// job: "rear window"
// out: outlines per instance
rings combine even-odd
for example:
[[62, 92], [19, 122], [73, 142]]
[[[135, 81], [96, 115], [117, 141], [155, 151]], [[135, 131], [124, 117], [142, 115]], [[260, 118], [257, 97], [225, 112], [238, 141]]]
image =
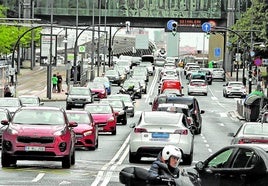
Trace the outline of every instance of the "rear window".
[[178, 99], [170, 97], [170, 98], [167, 99], [166, 103], [173, 103], [184, 104], [188, 105], [189, 109], [192, 109], [193, 107], [193, 101], [189, 99]]
[[246, 125], [244, 129], [244, 134], [253, 135], [266, 135], [267, 137], [268, 133], [268, 125], [265, 124], [261, 125], [255, 124], [253, 125]]
[[156, 114], [152, 115], [151, 114], [147, 116], [146, 115], [145, 113], [144, 121], [147, 123], [149, 123], [153, 125], [159, 125], [157, 124], [166, 125], [173, 125], [178, 123], [179, 121], [179, 117], [164, 117], [161, 115]]

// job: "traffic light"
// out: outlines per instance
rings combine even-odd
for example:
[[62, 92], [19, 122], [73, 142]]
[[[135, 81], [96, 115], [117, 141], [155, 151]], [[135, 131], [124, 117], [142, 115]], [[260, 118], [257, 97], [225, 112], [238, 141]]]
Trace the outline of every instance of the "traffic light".
[[177, 28], [178, 24], [175, 20], [172, 24], [172, 32], [177, 32]]
[[126, 33], [130, 33], [130, 21], [126, 21], [125, 23], [126, 27]]

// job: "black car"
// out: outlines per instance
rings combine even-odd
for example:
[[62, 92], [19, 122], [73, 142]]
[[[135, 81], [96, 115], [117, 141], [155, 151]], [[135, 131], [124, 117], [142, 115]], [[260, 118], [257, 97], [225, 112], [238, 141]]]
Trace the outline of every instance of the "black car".
[[212, 77], [212, 73], [210, 69], [200, 68], [202, 69], [198, 70], [198, 73], [204, 73], [206, 77], [206, 81], [208, 82], [208, 85], [212, 85], [212, 79], [213, 81]]
[[87, 87], [72, 87], [68, 93], [65, 94], [67, 95], [66, 102], [66, 110], [69, 110], [73, 108], [83, 108], [85, 104], [92, 103], [93, 103], [94, 99], [90, 89]]
[[157, 110], [159, 104], [164, 103], [171, 103], [184, 104], [188, 105], [191, 115], [191, 116], [193, 119], [193, 125], [196, 127], [195, 134], [199, 134], [201, 133], [202, 125], [202, 118], [201, 114], [205, 113], [205, 111], [204, 110], [200, 110], [198, 100], [193, 96], [179, 96], [172, 94], [159, 94], [154, 100], [154, 101], [149, 103], [151, 106], [152, 104], [152, 111]]
[[204, 161], [200, 161], [196, 163], [195, 168], [198, 172], [200, 176], [202, 182], [202, 186], [222, 186], [226, 185], [235, 186], [268, 186], [268, 144], [241, 144], [239, 145], [232, 145], [224, 147], [212, 155]]
[[114, 111], [118, 112], [117, 121], [117, 123], [121, 123], [122, 125], [126, 125], [127, 123], [127, 108], [129, 107], [125, 106], [124, 101], [118, 99], [114, 99], [106, 98], [108, 99], [104, 99], [100, 100], [100, 103], [104, 103], [107, 104], [107, 103], [111, 105], [113, 107]]

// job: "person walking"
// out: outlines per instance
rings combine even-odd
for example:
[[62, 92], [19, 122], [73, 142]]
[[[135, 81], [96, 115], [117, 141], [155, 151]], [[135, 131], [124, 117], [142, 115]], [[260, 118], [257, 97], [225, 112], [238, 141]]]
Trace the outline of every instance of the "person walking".
[[62, 79], [63, 81], [62, 77], [58, 71], [57, 73], [57, 80], [58, 78], [57, 83], [57, 92], [60, 93], [61, 93], [62, 89]]
[[52, 86], [53, 84], [52, 89], [53, 93], [56, 93], [57, 91], [57, 85], [58, 79], [56, 74], [53, 74], [52, 81]]

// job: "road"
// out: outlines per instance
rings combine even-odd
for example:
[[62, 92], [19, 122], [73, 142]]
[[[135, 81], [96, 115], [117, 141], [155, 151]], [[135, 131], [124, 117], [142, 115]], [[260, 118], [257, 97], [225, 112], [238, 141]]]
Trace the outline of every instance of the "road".
[[[148, 169], [153, 159], [143, 158], [140, 164], [130, 164], [128, 161], [128, 146], [129, 134], [131, 130], [128, 125], [124, 126], [118, 125], [117, 134], [115, 137], [108, 134], [101, 134], [99, 137], [99, 148], [94, 151], [88, 151], [81, 149], [76, 149], [76, 164], [69, 169], [61, 169], [61, 162], [19, 161], [16, 167], [6, 168], [0, 168], [0, 185], [72, 185], [111, 186], [115, 186], [120, 185], [118, 176], [121, 169], [128, 166], [140, 166]], [[196, 96], [199, 102], [200, 108], [206, 112], [203, 115], [203, 125], [201, 134], [195, 136], [194, 143], [194, 156], [192, 166], [197, 162], [201, 160], [205, 160], [210, 154], [214, 153], [222, 147], [230, 144], [231, 138], [227, 136], [228, 133], [236, 131], [242, 122], [232, 116], [232, 112], [236, 110], [236, 98], [224, 98], [222, 95], [222, 86], [225, 82], [218, 81], [209, 86], [209, 91], [208, 96]], [[136, 122], [141, 111], [151, 109], [149, 103], [157, 93], [157, 77], [151, 77], [147, 95], [143, 95], [142, 99], [136, 101], [136, 110], [134, 118], [128, 118], [128, 124]], [[45, 106], [50, 106], [65, 107], [65, 101], [60, 101], [56, 102], [45, 102]], [[187, 82], [182, 75], [182, 80], [184, 88], [184, 93], [186, 93]], [[114, 85], [112, 88], [113, 93], [117, 92], [119, 88]]]

